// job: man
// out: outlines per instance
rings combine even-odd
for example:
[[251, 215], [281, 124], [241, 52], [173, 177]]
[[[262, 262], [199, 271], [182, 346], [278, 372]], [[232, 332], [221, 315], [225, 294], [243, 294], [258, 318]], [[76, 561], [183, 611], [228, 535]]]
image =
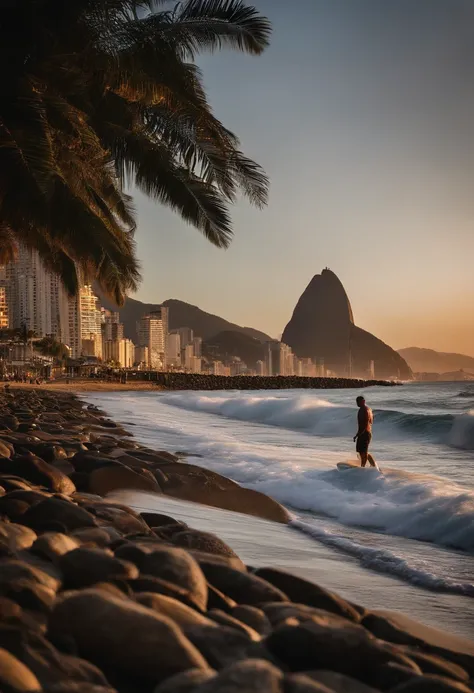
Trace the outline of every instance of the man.
[[356, 446], [356, 450], [359, 454], [361, 459], [361, 466], [365, 467], [368, 460], [370, 465], [375, 467], [376, 465], [371, 456], [368, 455], [368, 450], [372, 435], [373, 414], [371, 409], [366, 404], [365, 398], [361, 396], [358, 396], [356, 402], [359, 408], [358, 417], [358, 431], [353, 440], [357, 441]]

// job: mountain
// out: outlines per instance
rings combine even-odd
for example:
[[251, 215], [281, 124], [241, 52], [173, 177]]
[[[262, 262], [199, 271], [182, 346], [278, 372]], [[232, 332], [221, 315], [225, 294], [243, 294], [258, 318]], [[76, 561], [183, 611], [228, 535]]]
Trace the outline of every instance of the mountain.
[[[207, 340], [222, 332], [229, 331], [236, 333], [241, 333], [259, 341], [267, 341], [271, 338], [264, 333], [249, 327], [241, 327], [213, 314], [208, 313], [193, 305], [176, 299], [170, 299], [163, 302], [169, 309], [169, 329], [173, 330], [182, 327], [189, 327], [193, 329], [196, 336], [202, 337], [203, 341]], [[143, 315], [157, 308], [159, 304], [144, 303], [128, 297], [123, 307], [119, 309], [120, 320], [124, 325], [124, 332], [126, 337], [137, 343], [136, 321]], [[118, 310], [113, 304], [101, 297], [101, 305], [110, 310]]]
[[315, 275], [301, 296], [294, 310], [293, 314], [282, 335], [282, 341], [290, 346], [295, 354], [301, 358], [324, 359], [325, 366], [340, 375], [349, 375], [349, 361], [352, 360], [352, 376], [357, 377], [367, 377], [370, 361], [374, 360], [375, 378], [388, 378], [399, 375], [400, 379], [408, 379], [412, 377], [411, 369], [403, 358], [395, 350], [373, 335], [355, 325], [350, 301], [341, 282], [333, 272], [326, 268], [319, 274]]
[[474, 372], [474, 357], [456, 353], [438, 352], [434, 350], [415, 347], [404, 348], [397, 351], [407, 362], [414, 372], [425, 372], [442, 373], [463, 370]]
[[262, 342], [242, 332], [230, 331], [223, 331], [216, 335], [210, 339], [203, 342], [203, 355], [211, 359], [221, 360], [227, 362], [232, 360], [232, 357], [239, 357], [249, 368], [254, 369], [258, 360], [264, 360], [264, 354], [265, 348]]

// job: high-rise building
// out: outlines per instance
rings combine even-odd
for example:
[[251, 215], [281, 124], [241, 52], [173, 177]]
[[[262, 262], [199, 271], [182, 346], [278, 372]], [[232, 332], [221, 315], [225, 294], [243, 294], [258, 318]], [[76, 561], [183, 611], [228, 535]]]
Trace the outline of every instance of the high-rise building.
[[265, 363], [267, 375], [278, 376], [293, 375], [293, 357], [291, 348], [287, 345], [281, 342], [275, 341], [269, 341], [267, 344]]
[[0, 330], [9, 328], [9, 315], [7, 297], [6, 274], [4, 266], [0, 266]]
[[81, 317], [80, 308], [80, 298], [79, 294], [68, 298], [68, 322], [69, 340], [66, 344], [69, 346], [71, 358], [76, 359], [81, 356], [82, 344]]
[[184, 346], [182, 350], [182, 364], [187, 371], [191, 372], [193, 371], [195, 354], [194, 353], [194, 345], [191, 343]]
[[201, 358], [202, 356], [202, 338], [200, 337], [194, 337], [192, 341], [194, 348], [194, 354], [197, 358]]
[[164, 306], [160, 306], [159, 308], [142, 317], [137, 323], [137, 329], [139, 346], [144, 347], [148, 347], [148, 367], [155, 369], [164, 369], [166, 366], [166, 356], [168, 337], [168, 308]]
[[172, 332], [178, 333], [180, 335], [181, 343], [181, 348], [183, 348], [189, 344], [193, 344], [194, 334], [192, 329], [188, 327], [182, 327]]
[[167, 365], [177, 367], [181, 366], [181, 341], [179, 333], [170, 333], [168, 336], [166, 359]]
[[135, 365], [147, 368], [149, 367], [149, 350], [147, 346], [135, 346], [134, 353], [134, 365]]
[[79, 294], [79, 307], [81, 330], [81, 350], [84, 355], [93, 356], [98, 358], [102, 358], [102, 339], [101, 312], [98, 298], [94, 293], [91, 284], [86, 284], [81, 287]]
[[101, 308], [102, 336], [104, 341], [115, 340], [120, 340], [124, 338], [124, 327], [120, 320], [119, 312], [114, 312]]
[[262, 360], [258, 360], [256, 363], [256, 375], [259, 376], [265, 376], [266, 374], [265, 364]]
[[8, 306], [9, 318], [9, 327], [14, 329], [20, 328], [32, 331], [39, 337], [49, 335], [67, 344], [69, 340], [68, 297], [65, 288], [58, 275], [47, 270], [36, 251], [20, 246], [16, 261], [8, 264], [5, 269], [5, 302]]
[[133, 366], [135, 355], [135, 347], [132, 341], [128, 339], [120, 339], [118, 340], [107, 340], [103, 342], [103, 358], [105, 362], [112, 361], [122, 368], [129, 368]]

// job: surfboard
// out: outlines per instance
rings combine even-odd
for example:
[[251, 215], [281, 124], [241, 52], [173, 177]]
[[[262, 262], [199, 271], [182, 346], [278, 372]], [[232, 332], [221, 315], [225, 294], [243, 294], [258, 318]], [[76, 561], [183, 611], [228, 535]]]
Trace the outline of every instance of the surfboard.
[[[374, 464], [377, 471], [381, 471], [374, 459], [370, 454], [369, 456], [369, 461], [365, 468], [361, 468], [360, 462], [352, 462], [350, 461], [337, 463], [337, 468], [341, 471], [357, 468], [360, 469], [367, 469], [374, 468], [373, 466]], [[372, 464], [369, 463], [372, 462]]]
[[345, 470], [355, 468], [361, 468], [360, 463], [352, 462], [341, 462], [337, 463], [337, 467], [340, 471]]

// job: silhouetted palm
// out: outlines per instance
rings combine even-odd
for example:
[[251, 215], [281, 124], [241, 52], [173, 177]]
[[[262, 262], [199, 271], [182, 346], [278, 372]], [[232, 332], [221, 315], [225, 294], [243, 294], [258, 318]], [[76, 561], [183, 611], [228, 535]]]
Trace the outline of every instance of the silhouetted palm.
[[187, 0], [168, 10], [166, 0], [0, 0], [0, 62], [2, 73], [0, 108], [0, 262], [10, 259], [18, 242], [37, 249], [49, 267], [59, 272], [71, 293], [77, 289], [76, 267], [88, 278], [97, 279], [104, 290], [121, 303], [125, 292], [136, 287], [139, 276], [133, 238], [135, 226], [132, 200], [122, 189], [131, 184], [175, 210], [217, 246], [227, 247], [232, 234], [229, 206], [240, 191], [255, 205], [265, 204], [268, 181], [260, 167], [240, 152], [238, 139], [215, 118], [208, 103], [195, 57], [199, 52], [227, 46], [259, 55], [269, 42], [269, 21], [239, 0]]

